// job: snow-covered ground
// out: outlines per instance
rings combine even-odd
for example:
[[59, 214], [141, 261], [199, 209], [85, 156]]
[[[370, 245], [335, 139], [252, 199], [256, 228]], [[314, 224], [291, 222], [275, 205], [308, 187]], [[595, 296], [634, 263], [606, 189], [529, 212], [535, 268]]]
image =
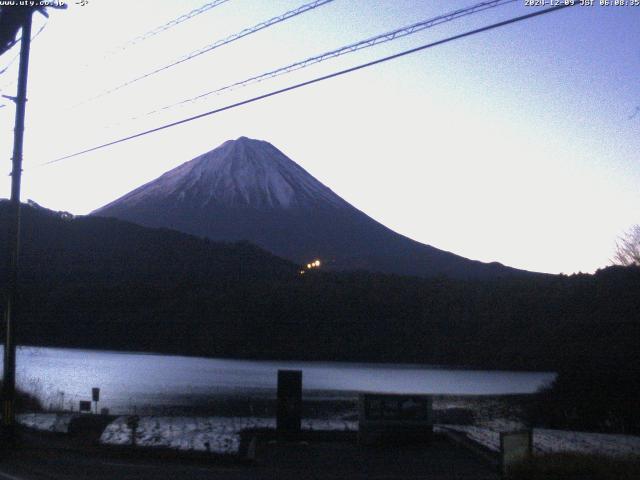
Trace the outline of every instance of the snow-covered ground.
[[[535, 453], [556, 453], [563, 452], [597, 454], [613, 456], [640, 455], [640, 437], [628, 435], [590, 433], [543, 429], [533, 429], [533, 445]], [[489, 428], [473, 426], [445, 425], [440, 428], [451, 430], [465, 434], [468, 438], [498, 453], [500, 446], [500, 432]]]
[[[140, 418], [136, 433], [136, 444], [140, 446], [173, 448], [183, 450], [210, 451], [215, 453], [234, 454], [238, 452], [240, 444], [240, 432], [247, 429], [266, 428], [275, 428], [275, 419], [269, 418], [243, 417], [175, 417], [147, 416]], [[100, 439], [102, 443], [113, 445], [130, 445], [132, 441], [132, 432], [127, 423], [128, 417], [124, 416], [118, 418], [107, 426]], [[357, 431], [357, 422], [352, 421], [317, 419], [303, 419], [302, 424], [302, 430], [327, 431], [344, 430]]]
[[30, 413], [28, 414], [18, 414], [16, 417], [17, 422], [22, 425], [37, 430], [64, 433], [68, 433], [69, 425], [71, 419], [78, 416], [78, 414], [66, 413]]
[[[206, 451], [225, 454], [237, 454], [240, 444], [240, 432], [247, 429], [266, 428], [275, 428], [275, 418], [243, 417], [191, 417], [141, 416], [136, 431], [136, 444], [140, 446], [173, 448], [183, 450]], [[534, 449], [535, 453], [551, 453], [566, 452], [599, 454], [611, 456], [640, 455], [640, 437], [627, 435], [589, 433], [542, 429], [534, 429], [533, 435]], [[499, 451], [499, 432], [518, 428], [517, 424], [505, 421], [486, 426], [440, 425], [437, 429], [450, 430], [464, 434], [470, 439], [494, 451]], [[63, 413], [33, 413], [17, 415], [18, 422], [27, 427], [39, 430], [64, 433], [68, 433], [69, 423], [79, 414]], [[102, 443], [112, 445], [130, 445], [132, 432], [127, 423], [129, 417], [120, 416], [107, 426], [100, 439]], [[303, 430], [325, 431], [358, 431], [358, 421], [335, 419], [303, 419], [302, 424]]]

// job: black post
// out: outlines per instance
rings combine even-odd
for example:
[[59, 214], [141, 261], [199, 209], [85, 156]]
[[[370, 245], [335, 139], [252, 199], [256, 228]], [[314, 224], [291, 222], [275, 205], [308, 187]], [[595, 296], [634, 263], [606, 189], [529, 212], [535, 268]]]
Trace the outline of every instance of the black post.
[[279, 435], [297, 434], [301, 431], [302, 398], [302, 371], [298, 370], [278, 370], [277, 403], [276, 429]]
[[98, 414], [98, 404], [100, 396], [100, 388], [96, 387], [92, 387], [92, 400], [95, 404], [95, 414]]
[[17, 95], [15, 99], [16, 107], [13, 154], [12, 161], [10, 210], [8, 234], [7, 269], [8, 273], [5, 304], [5, 313], [6, 332], [4, 348], [4, 373], [2, 389], [2, 426], [5, 437], [9, 442], [13, 443], [15, 439], [15, 389], [16, 353], [15, 333], [16, 329], [15, 308], [17, 298], [18, 268], [18, 262], [20, 239], [20, 193], [22, 164], [28, 68], [31, 37], [32, 9], [24, 8], [21, 37], [21, 45]]

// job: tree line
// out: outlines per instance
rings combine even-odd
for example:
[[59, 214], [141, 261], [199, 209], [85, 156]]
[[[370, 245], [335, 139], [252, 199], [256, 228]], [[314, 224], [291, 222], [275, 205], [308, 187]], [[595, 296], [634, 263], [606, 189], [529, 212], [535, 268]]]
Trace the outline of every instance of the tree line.
[[[269, 359], [332, 360], [423, 363], [478, 368], [547, 370], [559, 372], [555, 393], [564, 393], [553, 402], [569, 402], [566, 392], [578, 392], [585, 399], [592, 386], [602, 396], [609, 381], [610, 398], [638, 398], [640, 318], [640, 266], [609, 267], [592, 274], [519, 276], [472, 282], [439, 277], [429, 279], [362, 272], [341, 273], [318, 270], [301, 275], [297, 266], [246, 243], [222, 244], [167, 230], [146, 228], [113, 219], [69, 216], [37, 208], [24, 208], [18, 341], [23, 344], [162, 352], [204, 356]], [[633, 425], [635, 420], [617, 418], [630, 410], [623, 401], [616, 409], [618, 417], [610, 421]], [[7, 221], [0, 203], [0, 223]], [[590, 405], [603, 404], [597, 397]]]

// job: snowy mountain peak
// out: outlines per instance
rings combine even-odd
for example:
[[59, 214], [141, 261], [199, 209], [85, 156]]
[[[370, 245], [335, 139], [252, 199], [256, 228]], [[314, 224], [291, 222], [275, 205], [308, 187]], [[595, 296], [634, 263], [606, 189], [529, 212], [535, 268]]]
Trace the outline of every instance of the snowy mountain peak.
[[135, 190], [116, 202], [132, 205], [157, 197], [170, 198], [177, 202], [188, 202], [199, 208], [206, 208], [210, 206], [247, 207], [262, 209], [282, 209], [314, 207], [321, 203], [337, 207], [348, 206], [344, 201], [270, 143], [245, 137], [227, 141], [215, 149], [197, 157], [166, 173], [157, 179]]
[[275, 254], [302, 264], [320, 258], [324, 267], [351, 270], [367, 270], [424, 276], [447, 275], [463, 278], [490, 278], [518, 272], [498, 264], [483, 264], [414, 241], [390, 230], [343, 200], [268, 142], [241, 137], [226, 142], [215, 149], [189, 161], [94, 212], [95, 215], [114, 217], [152, 227], [168, 228], [218, 241], [232, 241], [247, 240]]

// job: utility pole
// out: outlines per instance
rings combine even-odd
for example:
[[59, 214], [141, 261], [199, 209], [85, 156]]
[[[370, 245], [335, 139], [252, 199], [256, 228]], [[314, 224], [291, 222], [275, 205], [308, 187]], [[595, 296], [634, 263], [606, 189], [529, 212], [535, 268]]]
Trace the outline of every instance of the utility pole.
[[23, 8], [21, 23], [21, 45], [17, 92], [17, 96], [13, 99], [16, 105], [13, 154], [12, 161], [10, 209], [7, 244], [7, 280], [4, 317], [6, 326], [4, 349], [4, 372], [2, 388], [2, 430], [3, 440], [9, 445], [15, 445], [16, 435], [15, 406], [16, 348], [16, 324], [15, 311], [18, 289], [18, 262], [20, 242], [20, 194], [23, 152], [23, 148], [28, 68], [31, 38], [32, 15], [35, 10], [28, 8]]

